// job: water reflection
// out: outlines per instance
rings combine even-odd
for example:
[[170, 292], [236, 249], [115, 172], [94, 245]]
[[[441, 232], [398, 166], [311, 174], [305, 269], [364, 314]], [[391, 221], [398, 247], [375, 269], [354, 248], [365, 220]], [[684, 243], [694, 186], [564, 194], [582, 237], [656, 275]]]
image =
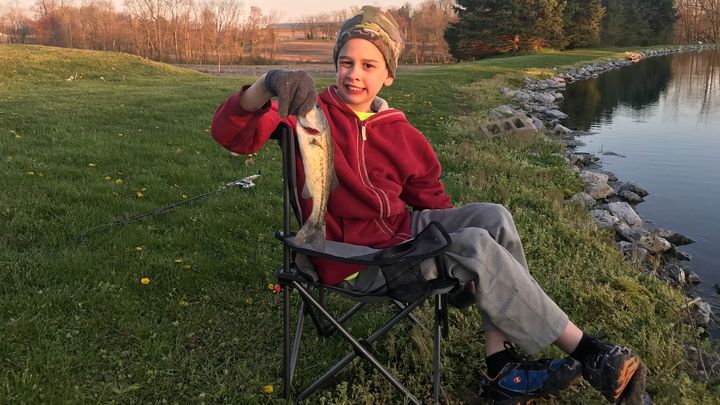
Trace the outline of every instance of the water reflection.
[[658, 102], [661, 96], [666, 97], [677, 107], [676, 113], [680, 114], [682, 105], [701, 106], [696, 110], [698, 122], [706, 123], [712, 118], [710, 114], [718, 109], [719, 97], [717, 93], [720, 85], [720, 50], [684, 53], [664, 57], [651, 58], [623, 69], [609, 72], [601, 75], [597, 78], [575, 83], [569, 86], [565, 94], [565, 101], [561, 109], [571, 117], [564, 123], [569, 127], [586, 131], [610, 121], [617, 107], [630, 107], [636, 120], [642, 121]]

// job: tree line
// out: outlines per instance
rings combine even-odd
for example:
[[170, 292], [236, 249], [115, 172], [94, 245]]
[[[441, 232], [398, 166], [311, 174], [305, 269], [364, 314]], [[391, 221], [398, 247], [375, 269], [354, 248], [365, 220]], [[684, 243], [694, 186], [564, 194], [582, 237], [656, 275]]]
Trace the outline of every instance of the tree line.
[[671, 42], [677, 17], [673, 0], [457, 0], [454, 10], [458, 16], [458, 21], [450, 25], [445, 34], [452, 55], [459, 59], [474, 59], [493, 54], [523, 50], [534, 50], [545, 47], [562, 49], [605, 45], [609, 46], [648, 45]]
[[[560, 49], [598, 46], [619, 46], [706, 42], [717, 43], [720, 35], [720, 0], [426, 0], [415, 7], [409, 4], [391, 10], [406, 38], [406, 49], [402, 56], [405, 63], [442, 63], [457, 60], [478, 59], [494, 54], [550, 47]], [[241, 0], [125, 0], [123, 10], [115, 10], [110, 0], [88, 0], [80, 6], [70, 6], [59, 0], [36, 0], [32, 17], [11, 6], [0, 12], [0, 41], [126, 52], [166, 62], [216, 64], [271, 62], [278, 59], [278, 43], [287, 40], [332, 40], [343, 21], [358, 11], [358, 7], [302, 17], [292, 24], [277, 24], [284, 16], [276, 12], [266, 13], [254, 6], [246, 10]]]
[[[297, 39], [314, 40], [332, 40], [344, 21], [360, 9], [356, 8], [306, 16], [291, 24], [278, 24], [283, 16], [276, 12], [266, 13], [260, 8], [252, 5], [247, 12], [241, 0], [125, 0], [122, 10], [115, 10], [110, 0], [90, 0], [79, 6], [71, 6], [60, 0], [36, 0], [31, 17], [16, 7], [8, 7], [4, 12], [0, 11], [0, 42], [37, 44], [64, 47], [124, 52], [166, 62], [181, 63], [219, 64], [272, 62], [278, 59], [277, 49], [280, 41]], [[395, 15], [408, 40], [408, 45], [404, 54], [406, 61], [420, 63], [449, 61], [448, 49], [443, 37], [444, 28], [454, 17], [452, 0], [426, 0], [417, 6], [406, 5], [390, 11]]]

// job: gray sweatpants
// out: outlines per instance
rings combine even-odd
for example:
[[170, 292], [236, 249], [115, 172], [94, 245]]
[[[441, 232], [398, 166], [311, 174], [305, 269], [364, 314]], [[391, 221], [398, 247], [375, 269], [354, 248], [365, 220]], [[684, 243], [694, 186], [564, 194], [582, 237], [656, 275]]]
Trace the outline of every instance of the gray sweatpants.
[[[448, 254], [448, 269], [451, 276], [463, 281], [474, 280], [476, 288], [475, 298], [482, 315], [484, 330], [499, 330], [528, 353], [532, 354], [544, 349], [556, 341], [568, 323], [568, 317], [545, 293], [529, 273], [521, 241], [510, 213], [500, 204], [478, 203], [459, 208], [418, 211], [412, 215], [412, 230], [415, 235], [433, 221], [441, 223], [453, 239]], [[366, 291], [384, 288], [384, 279], [378, 269], [371, 267], [359, 273], [357, 278], [339, 283], [345, 288]], [[438, 275], [433, 260], [427, 260], [420, 265], [426, 279], [434, 278]]]
[[[529, 273], [521, 241], [510, 213], [506, 208], [499, 204], [479, 203], [459, 208], [420, 211], [413, 214], [412, 221], [412, 232], [417, 233], [433, 221], [441, 223], [453, 239], [448, 254], [448, 268], [450, 275], [462, 281], [474, 280], [476, 287], [475, 300], [481, 311], [484, 330], [499, 330], [525, 351], [532, 354], [544, 349], [556, 341], [568, 323], [568, 316], [546, 294]], [[430, 260], [427, 265], [434, 267]], [[428, 269], [430, 275], [434, 269]]]

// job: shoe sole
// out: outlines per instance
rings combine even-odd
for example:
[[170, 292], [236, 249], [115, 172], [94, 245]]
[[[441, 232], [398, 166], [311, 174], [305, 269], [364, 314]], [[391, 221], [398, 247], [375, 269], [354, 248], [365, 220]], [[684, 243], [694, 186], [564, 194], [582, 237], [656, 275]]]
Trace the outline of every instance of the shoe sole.
[[529, 405], [534, 403], [537, 399], [550, 400], [558, 398], [560, 395], [574, 385], [581, 376], [581, 374], [576, 377], [563, 389], [550, 393], [544, 395], [532, 396], [502, 400], [490, 401], [491, 404], [496, 405]]
[[637, 370], [640, 364], [639, 359], [633, 355], [625, 360], [621, 366], [619, 376], [617, 381], [619, 385], [608, 399], [613, 402], [616, 402], [621, 396]]

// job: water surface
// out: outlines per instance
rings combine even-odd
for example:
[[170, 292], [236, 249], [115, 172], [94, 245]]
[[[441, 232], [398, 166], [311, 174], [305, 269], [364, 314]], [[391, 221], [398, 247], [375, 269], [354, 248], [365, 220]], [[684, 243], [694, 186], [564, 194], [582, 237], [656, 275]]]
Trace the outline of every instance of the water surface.
[[[679, 231], [697, 242], [680, 248], [694, 256], [688, 266], [702, 277], [703, 283], [694, 291], [710, 301], [716, 315], [720, 314], [720, 297], [713, 285], [720, 284], [720, 49], [650, 58], [623, 69], [603, 74], [597, 78], [568, 85], [562, 110], [571, 116], [564, 123], [567, 127], [589, 131], [593, 134], [579, 138], [587, 144], [577, 149], [601, 156], [604, 169], [611, 171], [622, 181], [634, 181], [651, 193], [636, 209], [649, 225]], [[716, 324], [712, 334], [716, 339], [720, 337], [720, 330]], [[607, 152], [614, 152], [623, 156], [601, 155]]]

